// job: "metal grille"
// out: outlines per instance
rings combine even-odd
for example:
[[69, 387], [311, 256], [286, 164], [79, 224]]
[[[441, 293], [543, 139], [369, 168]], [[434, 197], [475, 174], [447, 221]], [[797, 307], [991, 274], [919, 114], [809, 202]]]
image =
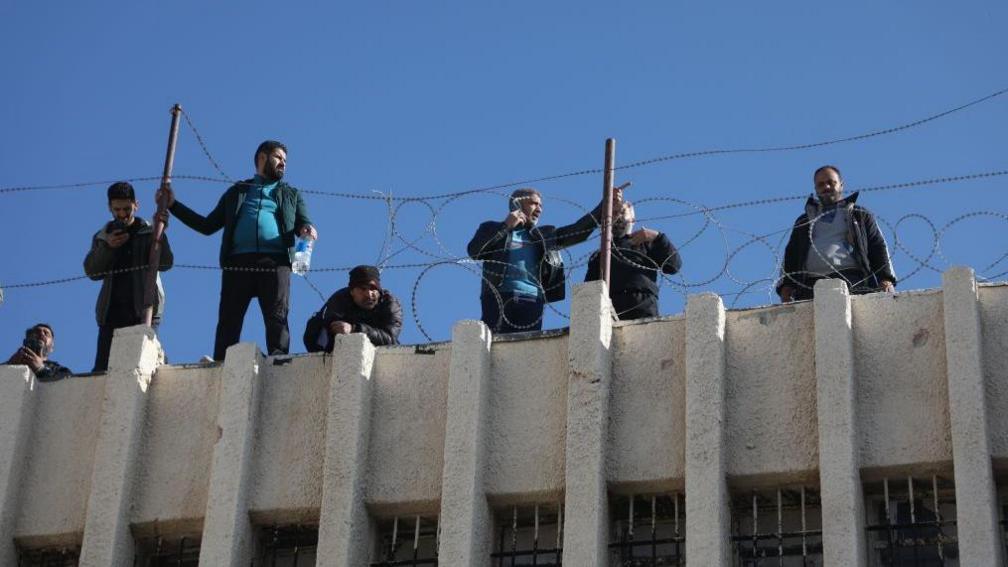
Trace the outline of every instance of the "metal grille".
[[819, 567], [823, 566], [822, 551], [821, 510], [818, 491], [807, 487], [779, 488], [769, 491], [752, 491], [746, 494], [733, 495], [731, 508], [733, 564], [739, 567]]
[[147, 538], [140, 538], [136, 540], [136, 552], [133, 562], [133, 567], [197, 567], [200, 550], [200, 538], [196, 536], [180, 536], [172, 537], [159, 536]]
[[530, 566], [553, 567], [562, 565], [563, 503], [526, 505], [500, 510], [495, 515], [497, 521], [495, 528], [496, 540], [495, 551], [491, 553], [493, 567]]
[[263, 527], [259, 529], [259, 552], [256, 559], [253, 563], [253, 567], [307, 567], [315, 565], [318, 539], [318, 527], [314, 525], [293, 525], [281, 526], [275, 525], [271, 527]]
[[76, 567], [79, 561], [80, 547], [61, 548], [29, 549], [18, 549], [18, 567]]
[[618, 567], [685, 566], [685, 506], [682, 494], [670, 494], [614, 496], [611, 502], [611, 509], [613, 517], [609, 559], [609, 566]]
[[896, 480], [884, 479], [880, 482], [866, 483], [864, 488], [866, 504], [867, 534], [869, 553], [869, 564], [873, 567], [905, 567], [914, 566], [937, 567], [959, 567], [954, 486], [951, 480], [932, 475], [929, 479], [916, 479], [912, 477]]
[[420, 566], [438, 566], [437, 550], [438, 548], [439, 524], [437, 516], [426, 517], [419, 515], [378, 520], [378, 561], [371, 563], [371, 567]]
[[1001, 517], [1000, 524], [1002, 531], [1002, 537], [1005, 548], [1005, 557], [1008, 558], [1008, 487], [999, 483], [997, 489], [1000, 496], [1000, 509]]

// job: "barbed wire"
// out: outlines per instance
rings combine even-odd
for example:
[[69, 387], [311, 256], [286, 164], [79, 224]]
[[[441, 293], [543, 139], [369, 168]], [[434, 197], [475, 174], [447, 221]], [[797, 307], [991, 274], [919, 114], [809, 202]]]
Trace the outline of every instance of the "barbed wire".
[[[763, 296], [772, 301], [781, 277], [803, 275], [778, 273], [783, 261], [783, 243], [794, 228], [790, 223], [760, 234], [728, 225], [717, 216], [722, 212], [808, 200], [809, 193], [736, 202], [710, 206], [668, 196], [645, 197], [635, 202], [639, 206], [650, 203], [670, 204], [688, 209], [678, 214], [649, 216], [637, 220], [638, 225], [688, 217], [701, 217], [703, 224], [678, 241], [678, 251], [688, 250], [712, 230], [723, 247], [723, 259], [708, 276], [685, 278], [682, 273], [665, 273], [667, 259], [659, 262], [615, 247], [612, 262], [622, 262], [634, 269], [653, 274], [660, 294], [663, 289], [684, 296], [692, 290], [724, 281], [737, 289], [718, 292], [732, 299], [731, 306], [736, 306], [744, 297]], [[332, 198], [382, 201], [386, 210], [386, 227], [376, 263], [382, 270], [418, 270], [409, 295], [413, 318], [418, 331], [428, 340], [434, 340], [420, 317], [420, 289], [427, 276], [437, 269], [450, 266], [461, 269], [486, 282], [485, 267], [507, 270], [509, 263], [483, 257], [478, 260], [453, 252], [438, 235], [438, 223], [445, 208], [460, 199], [480, 194], [507, 196], [507, 189], [586, 175], [602, 174], [602, 169], [592, 168], [459, 191], [423, 196], [394, 196], [389, 192], [373, 191], [363, 194], [305, 189], [302, 193]], [[959, 215], [940, 227], [921, 213], [907, 213], [892, 223], [881, 217], [876, 217], [892, 237], [893, 249], [905, 255], [912, 269], [903, 276], [903, 282], [926, 271], [941, 272], [939, 263], [950, 264], [941, 242], [949, 230], [971, 219], [991, 218], [1008, 222], [1008, 214], [984, 209]], [[625, 170], [681, 159], [717, 155], [794, 151], [868, 139], [909, 130], [1006, 94], [1007, 88], [964, 104], [906, 124], [852, 136], [805, 144], [694, 151], [633, 162], [615, 169]], [[853, 190], [869, 193], [992, 179], [1008, 175], [1008, 169], [993, 170], [862, 187]], [[197, 175], [175, 175], [172, 179], [218, 183], [236, 183], [220, 166], [188, 113], [182, 113], [203, 154], [220, 177]], [[763, 250], [770, 255], [766, 274], [749, 279], [733, 272], [732, 266], [738, 257], [751, 248]], [[2, 285], [5, 290], [47, 287], [148, 269], [141, 266], [105, 272]], [[589, 264], [592, 251], [576, 257], [570, 249], [564, 249], [566, 276], [561, 281], [544, 285], [532, 276], [542, 295], [558, 286], [569, 287], [576, 273]], [[923, 254], [913, 251], [901, 234], [901, 226], [921, 222], [929, 229], [931, 241]], [[418, 206], [430, 217], [418, 234], [408, 235], [401, 230], [399, 219], [410, 206]], [[93, 187], [114, 182], [102, 181], [0, 188], [0, 194]], [[502, 321], [517, 330], [538, 328], [543, 318], [529, 322], [510, 321], [506, 313], [506, 301], [494, 285], [480, 286], [492, 292]], [[175, 270], [267, 272], [276, 268], [239, 267], [178, 263]], [[351, 270], [353, 266], [313, 267], [303, 279], [324, 303], [326, 296], [309, 276]], [[566, 234], [570, 239], [593, 243], [600, 222], [594, 217], [589, 227]], [[986, 274], [1008, 259], [1008, 250], [987, 265], [978, 279], [993, 279], [1008, 274], [1008, 269], [997, 274]], [[580, 203], [551, 194], [550, 201], [565, 203], [587, 215], [590, 211]], [[391, 263], [405, 253], [419, 255], [424, 261]], [[126, 179], [131, 182], [161, 181], [160, 175]], [[565, 319], [569, 316], [551, 302], [545, 307]], [[435, 245], [431, 250], [421, 244], [428, 239]], [[817, 218], [807, 225], [810, 235]]]

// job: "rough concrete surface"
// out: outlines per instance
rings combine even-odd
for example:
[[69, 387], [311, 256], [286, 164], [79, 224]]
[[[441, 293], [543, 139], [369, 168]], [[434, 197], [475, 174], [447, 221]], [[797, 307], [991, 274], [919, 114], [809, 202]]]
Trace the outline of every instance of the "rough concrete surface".
[[568, 335], [541, 340], [493, 343], [491, 351], [491, 376], [488, 409], [486, 490], [498, 504], [504, 504], [508, 495], [561, 494], [564, 482], [564, 441], [566, 433], [567, 399]]
[[981, 286], [978, 291], [983, 342], [982, 347], [986, 386], [987, 408], [1001, 408], [1001, 411], [992, 411], [988, 412], [992, 454], [1002, 470], [1008, 470], [1008, 391], [1008, 284], [1007, 285]]
[[641, 324], [625, 324], [614, 327], [613, 378], [611, 387], [607, 464], [609, 483], [642, 492], [659, 492], [683, 488], [685, 469], [685, 437], [686, 321], [682, 316], [673, 319]]

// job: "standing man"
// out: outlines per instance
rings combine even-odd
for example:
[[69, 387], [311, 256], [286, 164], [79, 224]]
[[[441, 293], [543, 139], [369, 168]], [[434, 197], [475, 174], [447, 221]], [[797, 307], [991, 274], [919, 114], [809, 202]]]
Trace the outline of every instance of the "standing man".
[[796, 221], [785, 251], [781, 277], [777, 285], [777, 292], [783, 302], [813, 298], [815, 282], [820, 279], [833, 278], [846, 280], [852, 293], [861, 294], [879, 291], [892, 291], [897, 282], [886, 243], [872, 212], [855, 204], [858, 196], [856, 192], [847, 197], [843, 196], [844, 185], [839, 169], [832, 165], [825, 165], [814, 171], [815, 198], [809, 197], [804, 212]]
[[223, 228], [220, 250], [220, 264], [223, 269], [219, 310], [214, 349], [214, 360], [223, 360], [228, 347], [239, 342], [244, 317], [251, 299], [257, 298], [264, 318], [268, 355], [287, 354], [289, 350], [288, 313], [289, 309], [291, 262], [296, 235], [314, 240], [318, 235], [308, 216], [307, 208], [298, 190], [282, 181], [287, 157], [286, 147], [280, 142], [268, 140], [260, 144], [254, 154], [255, 177], [235, 184], [226, 190], [213, 210], [205, 218], [176, 200], [169, 185], [161, 190], [171, 213], [189, 227], [206, 235], [210, 235]]
[[364, 333], [374, 346], [396, 345], [402, 326], [402, 310], [399, 302], [388, 290], [382, 289], [379, 270], [376, 266], [360, 265], [351, 270], [349, 276], [349, 286], [334, 293], [319, 311], [312, 316], [307, 323], [303, 339], [308, 352], [332, 352], [335, 334]]
[[[658, 316], [658, 292], [657, 277], [659, 271], [666, 274], [676, 274], [681, 267], [681, 259], [677, 250], [664, 233], [645, 228], [634, 231], [635, 210], [631, 202], [624, 202], [622, 211], [614, 212], [610, 273], [610, 298], [620, 320], [629, 320]], [[585, 281], [600, 280], [600, 252], [594, 252], [589, 260]]]
[[[586, 241], [601, 221], [602, 203], [572, 224], [559, 227], [537, 224], [543, 208], [541, 194], [533, 188], [522, 188], [514, 191], [509, 200], [510, 211], [503, 221], [486, 221], [479, 226], [467, 248], [470, 258], [483, 261], [481, 293], [482, 321], [495, 333], [508, 333], [541, 329], [545, 303], [562, 300], [565, 295], [564, 265], [559, 250]], [[619, 210], [622, 205], [622, 191], [616, 190], [613, 195], [613, 210]]]
[[48, 358], [54, 349], [54, 334], [51, 326], [45, 323], [39, 323], [26, 330], [23, 344], [11, 357], [5, 364], [14, 365], [22, 364], [29, 367], [39, 382], [53, 382], [71, 376], [71, 371], [57, 362]]
[[[146, 270], [154, 227], [136, 215], [139, 206], [133, 186], [127, 182], [116, 182], [107, 189], [108, 205], [114, 219], [107, 223], [93, 236], [90, 250], [84, 260], [84, 272], [93, 280], [103, 282], [96, 304], [96, 318], [99, 329], [93, 372], [107, 371], [110, 350], [115, 329], [141, 324], [144, 319], [144, 291]], [[165, 297], [159, 273], [156, 278], [156, 293], [151, 327], [156, 330], [163, 315]], [[166, 233], [162, 238], [159, 266], [159, 271], [167, 271], [174, 264]], [[163, 213], [162, 221], [167, 223], [168, 213]]]

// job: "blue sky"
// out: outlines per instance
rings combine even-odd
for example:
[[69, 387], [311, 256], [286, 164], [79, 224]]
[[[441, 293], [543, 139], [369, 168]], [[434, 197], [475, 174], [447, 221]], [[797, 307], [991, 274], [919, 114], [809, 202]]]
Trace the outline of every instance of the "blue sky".
[[[765, 3], [436, 2], [298, 3], [64, 3], [57, 10], [45, 3], [2, 1], [0, 5], [0, 44], [7, 55], [0, 99], [0, 188], [157, 176], [161, 170], [171, 104], [182, 103], [227, 176], [240, 179], [252, 174], [252, 153], [261, 139], [278, 138], [290, 146], [287, 180], [304, 190], [397, 197], [435, 195], [602, 167], [604, 138], [617, 138], [617, 164], [699, 150], [768, 147], [831, 140], [906, 124], [1008, 88], [1005, 2]], [[737, 308], [772, 303], [768, 281], [802, 200], [717, 211], [706, 225], [696, 208], [811, 192], [811, 171], [825, 162], [841, 166], [849, 189], [1008, 169], [1003, 135], [1008, 121], [1008, 94], [892, 135], [804, 150], [721, 155], [675, 160], [618, 171], [617, 181], [634, 181], [628, 197], [639, 202], [638, 217], [683, 246], [684, 271], [662, 286], [662, 313], [679, 313], [687, 292], [716, 291]], [[945, 266], [965, 264], [1002, 280], [1006, 213], [1002, 192], [1007, 176], [867, 193], [860, 200], [881, 218], [905, 290], [935, 287]], [[505, 189], [458, 198], [408, 202], [398, 211], [394, 226], [413, 245], [390, 260], [382, 282], [403, 300], [407, 318], [402, 340], [417, 343], [448, 339], [454, 320], [479, 317], [479, 279], [463, 266], [447, 261], [429, 269], [393, 267], [458, 258], [479, 222], [506, 215]], [[108, 219], [104, 184], [71, 189], [0, 193], [0, 286], [78, 276], [93, 233]], [[0, 310], [0, 350], [14, 352], [25, 326], [47, 320], [57, 329], [56, 359], [78, 371], [90, 370], [94, 357], [96, 281], [80, 280], [56, 285], [7, 289]], [[334, 269], [377, 261], [390, 222], [384, 201], [309, 194], [306, 201], [320, 233], [310, 278], [326, 295], [346, 284], [346, 272]], [[192, 361], [212, 351], [220, 272], [179, 267], [163, 275], [169, 299], [160, 337], [172, 362]], [[544, 224], [569, 223], [599, 200], [601, 176], [593, 173], [534, 184], [545, 196]], [[216, 266], [220, 235], [205, 238], [175, 220], [168, 233], [179, 264]], [[294, 279], [290, 320], [293, 352], [304, 352], [300, 339], [305, 321], [323, 301], [304, 280]], [[219, 177], [183, 123], [174, 173]], [[178, 198], [204, 214], [214, 205], [227, 184], [177, 178]], [[253, 304], [246, 319], [244, 338], [264, 345], [261, 317]], [[137, 182], [144, 217], [150, 218], [155, 182]], [[546, 327], [565, 326], [566, 301], [547, 313]], [[577, 266], [598, 242], [597, 238], [571, 251], [570, 264]], [[430, 235], [431, 208], [436, 210], [436, 240]], [[583, 279], [583, 268], [574, 267], [572, 281]]]

